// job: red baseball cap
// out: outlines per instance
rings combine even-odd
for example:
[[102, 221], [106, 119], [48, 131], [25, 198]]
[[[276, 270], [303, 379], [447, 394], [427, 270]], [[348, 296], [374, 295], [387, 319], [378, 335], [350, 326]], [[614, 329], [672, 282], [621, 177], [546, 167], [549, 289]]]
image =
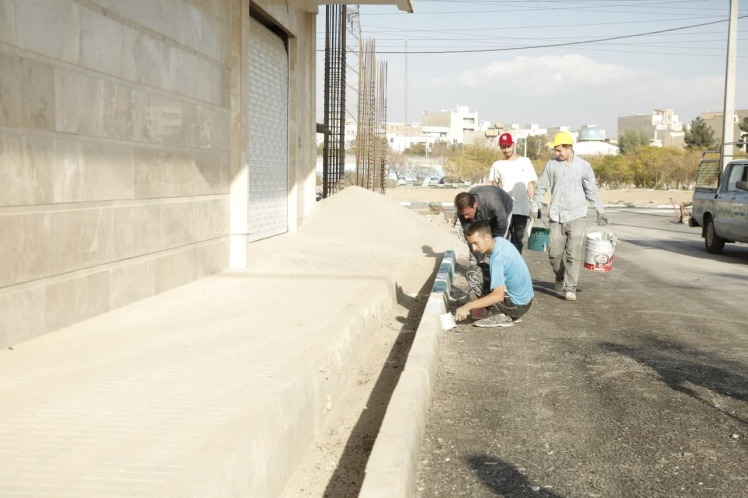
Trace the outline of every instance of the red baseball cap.
[[500, 134], [499, 141], [499, 145], [500, 147], [505, 146], [509, 146], [514, 144], [514, 142], [511, 134], [507, 132]]

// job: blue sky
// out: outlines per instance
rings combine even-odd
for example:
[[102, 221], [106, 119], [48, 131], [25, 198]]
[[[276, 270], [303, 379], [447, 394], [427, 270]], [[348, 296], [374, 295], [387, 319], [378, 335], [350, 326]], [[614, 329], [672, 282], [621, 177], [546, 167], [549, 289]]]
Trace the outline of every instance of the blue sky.
[[[423, 112], [464, 105], [479, 113], [479, 119], [518, 124], [536, 123], [543, 127], [568, 125], [575, 129], [584, 124], [596, 124], [615, 136], [618, 116], [647, 113], [656, 108], [672, 108], [685, 124], [704, 111], [722, 111], [730, 0], [414, 0], [415, 14], [402, 13], [393, 6], [360, 6], [361, 37], [376, 39], [377, 59], [388, 61], [388, 122], [402, 121], [417, 122]], [[748, 109], [748, 0], [743, 0], [739, 12], [738, 35], [736, 109]], [[318, 122], [322, 120], [323, 53], [318, 51]], [[318, 50], [324, 49], [325, 7], [318, 16]], [[355, 109], [355, 96], [349, 91], [349, 109]], [[668, 32], [639, 36], [631, 36], [664, 30]], [[598, 41], [610, 37], [628, 37], [616, 40]]]

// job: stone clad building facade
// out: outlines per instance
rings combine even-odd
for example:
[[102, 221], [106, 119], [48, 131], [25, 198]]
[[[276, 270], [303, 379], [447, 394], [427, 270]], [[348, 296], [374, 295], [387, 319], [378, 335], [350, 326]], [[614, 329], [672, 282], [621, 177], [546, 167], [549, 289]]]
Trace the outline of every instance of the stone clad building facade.
[[[0, 0], [0, 347], [7, 347], [228, 268], [246, 266], [247, 245], [255, 240], [295, 230], [315, 205], [315, 101], [316, 15], [321, 2], [299, 0]], [[412, 10], [409, 0], [362, 2], [396, 4], [404, 10]]]

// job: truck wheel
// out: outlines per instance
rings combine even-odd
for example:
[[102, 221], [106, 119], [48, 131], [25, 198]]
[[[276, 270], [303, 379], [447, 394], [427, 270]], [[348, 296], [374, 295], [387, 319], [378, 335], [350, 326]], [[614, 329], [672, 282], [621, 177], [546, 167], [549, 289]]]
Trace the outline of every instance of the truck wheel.
[[723, 239], [716, 234], [713, 221], [710, 216], [706, 222], [705, 233], [705, 244], [707, 252], [713, 254], [722, 254], [725, 244], [725, 239]]

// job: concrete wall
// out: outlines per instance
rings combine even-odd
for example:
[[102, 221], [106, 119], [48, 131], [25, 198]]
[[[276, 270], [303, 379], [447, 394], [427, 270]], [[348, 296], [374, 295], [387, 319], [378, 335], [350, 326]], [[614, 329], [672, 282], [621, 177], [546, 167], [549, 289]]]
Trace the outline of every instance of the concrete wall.
[[[0, 0], [0, 347], [12, 345], [227, 268], [231, 256], [229, 243], [233, 217], [241, 216], [241, 176], [246, 170], [245, 108], [246, 92], [244, 72], [249, 0]], [[314, 206], [314, 84], [315, 14], [290, 7], [283, 1], [260, 1], [253, 4], [261, 7], [290, 34], [290, 178], [292, 230]]]

